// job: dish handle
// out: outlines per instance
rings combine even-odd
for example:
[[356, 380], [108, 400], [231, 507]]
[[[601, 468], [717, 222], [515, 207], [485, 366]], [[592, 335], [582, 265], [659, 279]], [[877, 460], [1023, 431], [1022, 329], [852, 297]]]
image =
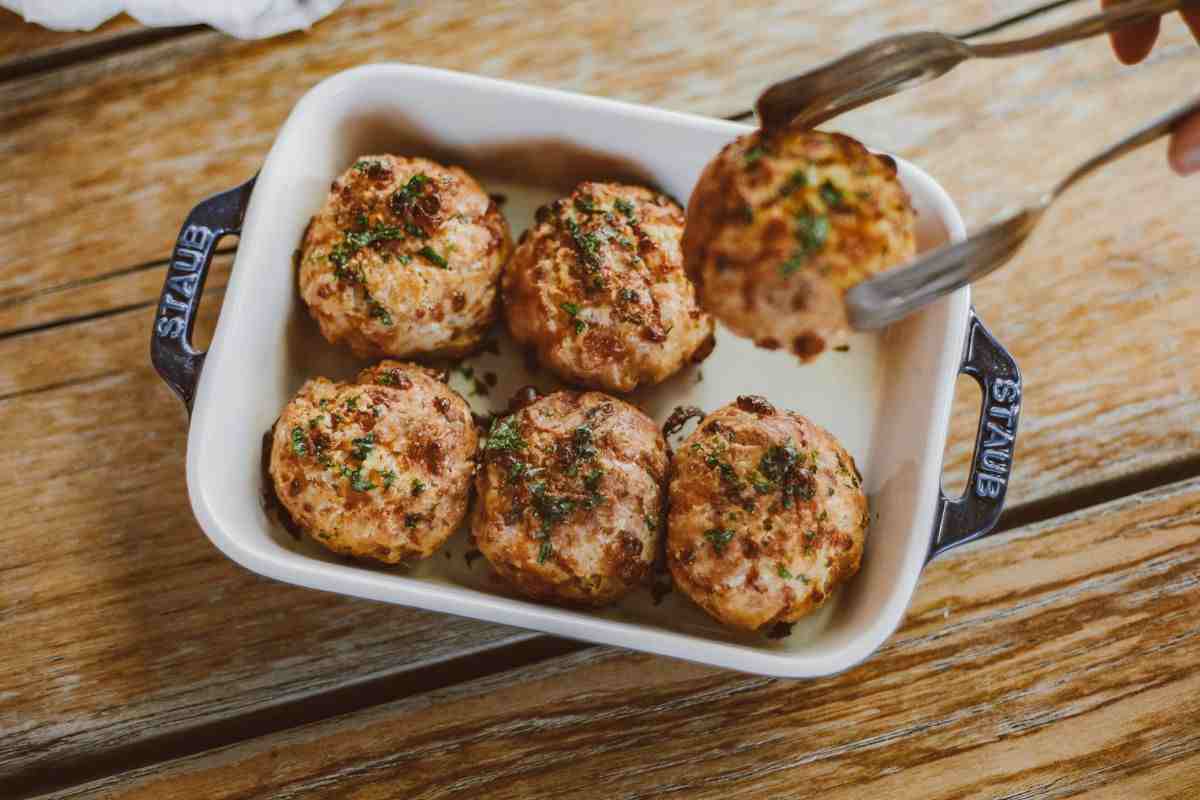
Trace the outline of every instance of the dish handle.
[[1021, 375], [1014, 358], [990, 333], [972, 307], [969, 312], [966, 342], [959, 373], [971, 376], [979, 383], [982, 393], [982, 407], [967, 487], [962, 496], [953, 499], [940, 490], [927, 561], [955, 547], [988, 535], [996, 525], [1004, 505], [1014, 454], [1022, 393]]
[[251, 192], [257, 176], [240, 186], [208, 198], [194, 207], [186, 219], [173, 249], [152, 332], [151, 359], [155, 369], [172, 390], [180, 397], [190, 415], [196, 388], [206, 353], [195, 350], [192, 344], [192, 333], [205, 281], [217, 244], [226, 235], [239, 234]]

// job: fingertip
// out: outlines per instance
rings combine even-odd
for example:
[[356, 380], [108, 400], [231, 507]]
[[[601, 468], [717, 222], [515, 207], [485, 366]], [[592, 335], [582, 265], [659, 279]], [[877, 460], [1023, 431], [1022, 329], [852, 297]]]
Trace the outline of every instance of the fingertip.
[[1112, 47], [1118, 60], [1127, 65], [1132, 65], [1144, 60], [1151, 51], [1158, 37], [1161, 25], [1161, 19], [1158, 18], [1144, 22], [1125, 26], [1111, 34]]
[[1170, 165], [1175, 172], [1182, 176], [1200, 172], [1200, 114], [1196, 114], [1180, 125], [1173, 133], [1168, 152], [1168, 158]]
[[1200, 8], [1185, 8], [1180, 11], [1182, 16], [1197, 42], [1200, 43]]

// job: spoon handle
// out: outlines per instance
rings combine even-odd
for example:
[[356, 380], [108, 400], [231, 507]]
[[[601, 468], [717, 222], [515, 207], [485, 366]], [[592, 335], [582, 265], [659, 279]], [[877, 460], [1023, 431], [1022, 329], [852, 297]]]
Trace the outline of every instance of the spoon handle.
[[1105, 165], [1171, 132], [1183, 120], [1200, 113], [1200, 96], [1150, 122], [1081, 164], [1055, 186], [1051, 192], [1048, 200], [1055, 199], [1078, 181]]

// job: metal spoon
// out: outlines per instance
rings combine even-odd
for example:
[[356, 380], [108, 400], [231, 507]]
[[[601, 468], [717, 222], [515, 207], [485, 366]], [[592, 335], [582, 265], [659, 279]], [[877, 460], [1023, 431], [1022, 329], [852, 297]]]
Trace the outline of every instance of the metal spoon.
[[[963, 61], [973, 58], [995, 58], [1032, 52], [1102, 34], [1132, 23], [1155, 18], [1186, 5], [1200, 4], [1200, 0], [1129, 0], [1097, 14], [1029, 37], [1006, 41], [972, 44], [965, 40], [971, 36], [956, 36], [932, 31], [911, 33], [884, 38], [822, 66], [769, 87], [759, 98], [756, 107], [763, 129], [794, 125], [812, 127], [854, 108], [929, 81], [946, 73]], [[1061, 4], [1051, 5], [1011, 19], [1022, 19]]]
[[963, 241], [937, 248], [908, 266], [889, 271], [853, 287], [845, 294], [845, 305], [851, 327], [863, 330], [880, 328], [905, 316], [936, 299], [992, 272], [1012, 258], [1056, 199], [1081, 179], [1114, 160], [1169, 133], [1181, 120], [1200, 112], [1200, 97], [1140, 129], [1080, 165], [1035, 203], [986, 227]]

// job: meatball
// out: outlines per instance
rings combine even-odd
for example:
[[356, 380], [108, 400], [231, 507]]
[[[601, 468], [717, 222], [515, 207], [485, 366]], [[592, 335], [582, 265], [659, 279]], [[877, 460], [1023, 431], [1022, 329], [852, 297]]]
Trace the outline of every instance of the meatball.
[[333, 552], [392, 564], [428, 557], [463, 523], [467, 510], [478, 437], [467, 402], [424, 368], [389, 360], [361, 373], [356, 384], [336, 383], [320, 377], [309, 381], [284, 409], [273, 431], [269, 470], [278, 499], [300, 529]]
[[657, 550], [664, 505], [664, 480], [668, 464], [666, 444], [652, 420], [632, 405], [601, 393], [561, 391], [536, 400], [510, 416], [496, 420], [489, 433], [476, 483], [478, 496], [471, 523], [476, 544], [498, 573], [523, 593], [535, 599], [569, 605], [598, 606], [612, 602], [648, 578]]
[[859, 568], [868, 522], [867, 502], [855, 462], [830, 433], [798, 414], [777, 410], [762, 397], [744, 396], [704, 418], [675, 456], [669, 491], [668, 565], [676, 585], [714, 618], [729, 626], [754, 630], [771, 623], [793, 622], [822, 604], [836, 587], [854, 575]]
[[466, 354], [478, 346], [496, 314], [498, 276], [512, 248], [507, 223], [494, 203], [469, 174], [456, 167], [445, 167], [424, 159], [380, 155], [362, 157], [333, 183], [325, 205], [312, 220], [302, 242], [299, 271], [300, 293], [327, 341], [343, 341], [361, 358], [433, 356], [452, 357]]
[[673, 200], [644, 188], [619, 184], [584, 182], [567, 198], [538, 209], [535, 226], [523, 235], [502, 278], [506, 322], [514, 340], [535, 350], [540, 361], [568, 382], [620, 393], [663, 381], [691, 361], [702, 361], [714, 346], [712, 319], [697, 306], [694, 287], [683, 272], [681, 250], [683, 212]]
[[847, 289], [912, 257], [915, 252], [915, 214], [891, 158], [873, 154], [851, 137], [815, 131], [790, 129], [766, 134], [758, 130], [729, 143], [704, 170], [691, 196], [683, 243], [685, 268], [697, 287], [702, 306], [735, 332], [768, 349], [786, 348], [808, 361], [828, 347], [844, 344], [850, 332], [842, 300]]

